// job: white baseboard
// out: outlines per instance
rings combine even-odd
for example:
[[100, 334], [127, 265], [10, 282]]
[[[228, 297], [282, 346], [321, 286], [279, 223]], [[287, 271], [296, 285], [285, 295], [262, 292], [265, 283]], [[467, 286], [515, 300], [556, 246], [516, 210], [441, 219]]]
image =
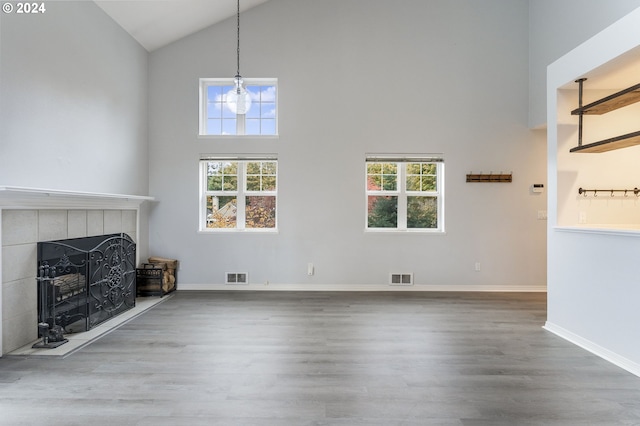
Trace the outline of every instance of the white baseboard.
[[547, 321], [542, 328], [570, 342], [619, 367], [639, 377], [640, 377], [640, 364], [636, 363], [580, 336], [573, 333], [561, 327]]
[[355, 284], [351, 285], [333, 284], [257, 284], [253, 283], [240, 285], [216, 284], [188, 284], [180, 283], [177, 290], [183, 290], [192, 291], [196, 290], [217, 291], [335, 291], [366, 291], [371, 292], [380, 291], [397, 292], [401, 291], [420, 292], [523, 292], [546, 292], [546, 286], [485, 286], [463, 285], [422, 285], [402, 286], [380, 285], [367, 285]]

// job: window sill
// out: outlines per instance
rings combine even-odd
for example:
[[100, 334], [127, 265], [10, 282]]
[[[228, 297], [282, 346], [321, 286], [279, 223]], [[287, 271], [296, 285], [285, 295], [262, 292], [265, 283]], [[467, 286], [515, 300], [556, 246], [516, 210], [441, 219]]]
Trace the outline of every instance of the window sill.
[[212, 140], [221, 139], [219, 140], [242, 139], [249, 139], [270, 140], [274, 140], [279, 139], [279, 134], [273, 135], [216, 135], [198, 134], [198, 139]]
[[438, 229], [420, 230], [413, 230], [383, 229], [365, 229], [364, 232], [366, 234], [379, 234], [377, 235], [386, 234], [414, 235], [445, 235], [446, 231]]
[[210, 229], [200, 229], [196, 232], [199, 234], [220, 235], [223, 234], [240, 234], [263, 235], [274, 235], [279, 233], [279, 229], [260, 230], [262, 229]]

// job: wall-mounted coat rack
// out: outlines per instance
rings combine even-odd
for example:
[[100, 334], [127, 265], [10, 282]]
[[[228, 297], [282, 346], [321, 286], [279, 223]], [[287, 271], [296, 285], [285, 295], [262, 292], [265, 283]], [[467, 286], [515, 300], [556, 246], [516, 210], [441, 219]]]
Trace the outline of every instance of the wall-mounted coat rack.
[[635, 195], [636, 197], [640, 197], [640, 189], [636, 188], [632, 189], [587, 189], [579, 188], [577, 192], [587, 198], [588, 193], [592, 192], [594, 197], [597, 197], [599, 193], [607, 195], [607, 193], [610, 197], [614, 197], [616, 193], [622, 193], [623, 196], [627, 197], [631, 194]]
[[489, 174], [480, 173], [478, 174], [466, 174], [466, 182], [478, 182], [489, 183], [498, 182], [502, 183], [507, 182], [512, 182], [512, 173], [504, 174], [502, 172], [498, 174], [489, 173]]

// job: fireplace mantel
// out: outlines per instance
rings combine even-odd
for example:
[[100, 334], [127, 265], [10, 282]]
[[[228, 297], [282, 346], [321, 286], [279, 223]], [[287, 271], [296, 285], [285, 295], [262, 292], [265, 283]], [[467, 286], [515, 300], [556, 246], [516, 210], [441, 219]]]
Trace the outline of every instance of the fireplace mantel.
[[0, 209], [54, 209], [58, 208], [67, 209], [135, 209], [145, 202], [155, 201], [153, 197], [145, 196], [87, 192], [12, 186], [0, 186]]

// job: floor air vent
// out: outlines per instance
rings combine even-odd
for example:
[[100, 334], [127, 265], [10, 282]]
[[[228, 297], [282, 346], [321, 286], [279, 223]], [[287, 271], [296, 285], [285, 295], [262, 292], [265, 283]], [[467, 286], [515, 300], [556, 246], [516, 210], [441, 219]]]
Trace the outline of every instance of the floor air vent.
[[240, 273], [236, 272], [237, 273], [228, 273], [230, 272], [226, 273], [226, 284], [230, 284], [234, 285], [239, 284], [248, 284], [248, 274], [244, 272]]
[[390, 280], [389, 284], [396, 286], [409, 286], [413, 285], [413, 273], [390, 273]]

